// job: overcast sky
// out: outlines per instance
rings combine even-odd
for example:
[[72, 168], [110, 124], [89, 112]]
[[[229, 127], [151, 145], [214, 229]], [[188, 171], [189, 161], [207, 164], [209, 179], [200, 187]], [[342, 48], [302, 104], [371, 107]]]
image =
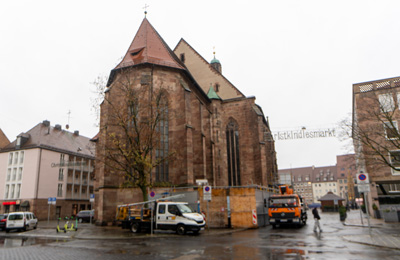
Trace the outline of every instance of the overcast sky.
[[[78, 129], [83, 136], [92, 137], [99, 131], [95, 126], [95, 116], [91, 109], [94, 87], [91, 83], [100, 75], [107, 76], [127, 50], [144, 17], [144, 5], [149, 5], [147, 18], [172, 50], [182, 37], [207, 60], [211, 60], [214, 45], [224, 74], [245, 96], [254, 96], [268, 118], [273, 132], [299, 129], [304, 126], [308, 129], [330, 129], [352, 112], [352, 84], [367, 81], [400, 76], [400, 21], [399, 17], [400, 1], [366, 1], [301, 1], [297, 0], [223, 1], [157, 1], [153, 0], [123, 1], [33, 1], [0, 1], [0, 127], [12, 142], [20, 132], [25, 132], [44, 120], [50, 120], [51, 125], [60, 124], [64, 127], [69, 122], [71, 132]], [[336, 138], [320, 138], [316, 139], [276, 141], [279, 168], [335, 165], [337, 156], [348, 152]]]

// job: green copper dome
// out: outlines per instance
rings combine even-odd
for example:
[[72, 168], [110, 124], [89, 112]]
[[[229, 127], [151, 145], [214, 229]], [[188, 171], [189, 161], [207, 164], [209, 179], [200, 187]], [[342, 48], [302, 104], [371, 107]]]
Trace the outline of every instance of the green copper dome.
[[216, 63], [220, 63], [220, 61], [214, 57], [214, 59], [210, 62], [211, 64]]

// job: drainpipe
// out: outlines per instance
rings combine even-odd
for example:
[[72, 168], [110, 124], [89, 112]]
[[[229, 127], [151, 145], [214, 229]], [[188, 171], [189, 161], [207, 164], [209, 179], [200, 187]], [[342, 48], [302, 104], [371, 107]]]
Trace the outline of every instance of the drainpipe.
[[40, 177], [41, 165], [42, 149], [43, 148], [40, 148], [39, 155], [37, 171], [36, 187], [35, 196], [35, 202], [37, 202], [38, 198], [39, 183]]

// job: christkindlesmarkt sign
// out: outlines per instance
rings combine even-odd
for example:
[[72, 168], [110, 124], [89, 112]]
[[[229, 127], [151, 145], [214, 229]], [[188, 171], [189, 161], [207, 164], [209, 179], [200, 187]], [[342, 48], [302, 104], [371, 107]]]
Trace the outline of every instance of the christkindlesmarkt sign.
[[74, 161], [76, 162], [72, 161], [71, 162], [69, 161], [64, 161], [60, 163], [53, 163], [52, 162], [51, 167], [72, 167], [77, 166], [77, 167], [81, 166], [85, 166], [88, 164], [84, 161], [82, 162], [78, 161]]
[[335, 129], [319, 130], [311, 130], [307, 131], [307, 130], [302, 129], [297, 131], [296, 130], [286, 131], [275, 132], [274, 135], [274, 139], [275, 141], [280, 140], [285, 140], [304, 139], [323, 138], [332, 137], [336, 137]]

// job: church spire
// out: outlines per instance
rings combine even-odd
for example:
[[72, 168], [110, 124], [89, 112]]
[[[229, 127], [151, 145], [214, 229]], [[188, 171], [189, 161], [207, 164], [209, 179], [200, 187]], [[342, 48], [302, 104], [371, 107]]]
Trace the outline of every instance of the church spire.
[[129, 67], [135, 66], [139, 64], [151, 64], [158, 65], [166, 67], [174, 68], [186, 70], [185, 66], [173, 52], [154, 28], [145, 17], [142, 22], [135, 36], [124, 57], [120, 63], [115, 67], [110, 76], [108, 84], [109, 86], [113, 80], [113, 77], [116, 70]]
[[212, 67], [220, 73], [222, 74], [222, 69], [220, 61], [217, 59], [216, 59], [215, 55], [216, 51], [215, 53], [215, 47], [213, 48], [214, 50], [213, 52], [214, 56], [213, 61], [212, 59], [210, 63]]

